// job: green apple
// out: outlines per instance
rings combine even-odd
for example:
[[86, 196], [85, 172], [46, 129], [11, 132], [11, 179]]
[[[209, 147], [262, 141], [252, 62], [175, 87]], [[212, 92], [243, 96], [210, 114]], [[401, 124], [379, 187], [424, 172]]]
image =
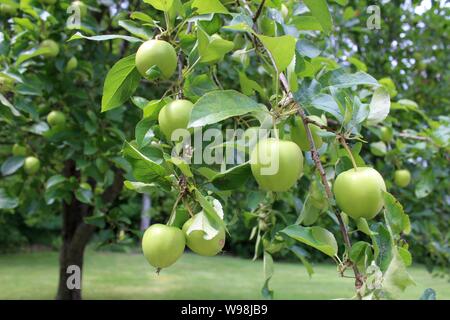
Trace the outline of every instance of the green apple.
[[66, 120], [66, 116], [60, 111], [51, 111], [47, 116], [47, 120], [48, 124], [52, 127], [61, 126], [65, 124]]
[[177, 64], [177, 55], [175, 50], [171, 44], [165, 41], [161, 40], [148, 40], [141, 45], [138, 50], [136, 54], [136, 66], [138, 70], [142, 76], [147, 77], [146, 73], [152, 66], [157, 66], [161, 72], [163, 78], [170, 78], [176, 70]]
[[70, 58], [66, 65], [65, 70], [68, 73], [77, 68], [78, 64], [78, 61], [76, 57], [74, 56]]
[[50, 39], [46, 39], [48, 40], [44, 40], [40, 45], [40, 48], [43, 49], [47, 49], [47, 51], [46, 52], [42, 54], [42, 56], [51, 58], [56, 57], [59, 53], [59, 45], [54, 41]]
[[287, 141], [271, 138], [260, 141], [251, 152], [250, 159], [252, 173], [262, 190], [281, 192], [289, 190], [297, 181], [303, 172], [303, 156], [299, 147], [291, 141]]
[[[309, 140], [308, 140], [304, 124], [301, 118], [297, 117], [295, 121], [295, 125], [291, 127], [291, 138], [302, 150], [306, 151], [310, 150]], [[318, 134], [321, 130], [319, 127], [313, 124], [307, 124], [312, 134], [314, 142], [316, 148], [320, 148], [322, 146], [323, 142], [322, 138]], [[308, 118], [322, 125], [325, 125], [324, 121], [320, 117], [314, 116], [309, 116]]]
[[185, 235], [186, 239], [186, 243], [189, 248], [194, 252], [200, 255], [205, 256], [214, 256], [221, 252], [224, 246], [225, 242], [225, 232], [224, 228], [220, 228], [219, 233], [213, 238], [208, 240], [204, 238], [205, 232], [201, 230], [194, 230], [188, 234], [187, 232], [194, 220], [195, 216], [185, 222], [182, 229]]
[[157, 268], [166, 268], [174, 264], [182, 255], [184, 251], [186, 242], [184, 234], [179, 228], [169, 226], [161, 224], [154, 224], [145, 231], [142, 241], [142, 249], [145, 257], [151, 265]]
[[400, 187], [405, 187], [409, 185], [411, 181], [411, 175], [410, 171], [406, 169], [401, 169], [403, 170], [396, 170], [394, 176], [394, 182]]
[[368, 167], [359, 167], [356, 169], [351, 169], [339, 174], [335, 181], [333, 190], [335, 195], [337, 204], [341, 210], [354, 219], [363, 218], [368, 219], [373, 219], [379, 212], [382, 208], [384, 204], [382, 191], [387, 191], [383, 177], [375, 169]]
[[166, 105], [161, 109], [158, 118], [159, 124], [161, 130], [168, 140], [171, 140], [172, 134], [176, 129], [187, 129], [193, 105], [190, 101], [181, 99], [179, 100], [175, 100]]
[[21, 145], [16, 143], [17, 144], [14, 144], [12, 148], [12, 152], [13, 156], [26, 156], [27, 151], [26, 147], [25, 147]]
[[86, 15], [87, 13], [87, 9], [88, 9], [86, 5], [81, 1], [77, 1], [79, 0], [72, 2], [71, 6], [78, 9], [81, 15]]
[[391, 141], [393, 137], [393, 132], [392, 128], [385, 127], [381, 127], [380, 132], [380, 137], [382, 141], [387, 142], [387, 143]]
[[30, 156], [26, 158], [24, 164], [24, 169], [27, 174], [32, 175], [38, 172], [40, 168], [40, 161], [38, 158], [31, 156]]

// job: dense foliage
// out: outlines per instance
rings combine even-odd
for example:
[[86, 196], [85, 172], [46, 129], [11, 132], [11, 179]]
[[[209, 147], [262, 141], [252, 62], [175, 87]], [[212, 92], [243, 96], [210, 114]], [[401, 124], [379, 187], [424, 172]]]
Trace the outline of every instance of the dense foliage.
[[[16, 10], [1, 13], [0, 53], [1, 151], [0, 214], [0, 244], [4, 249], [28, 243], [45, 242], [61, 248], [61, 264], [81, 263], [84, 247], [94, 233], [100, 244], [125, 246], [140, 241], [140, 193], [152, 195], [152, 220], [181, 229], [190, 215], [196, 218], [182, 229], [188, 236], [200, 231], [213, 240], [226, 228], [225, 252], [263, 258], [265, 273], [263, 296], [270, 297], [269, 281], [273, 273], [273, 258], [299, 258], [310, 275], [313, 271], [310, 261], [327, 260], [336, 262], [341, 275], [354, 276], [356, 297], [390, 298], [413, 283], [405, 268], [414, 261], [444, 271], [449, 268], [449, 190], [448, 170], [450, 131], [448, 84], [448, 23], [445, 18], [449, 8], [435, 1], [432, 9], [418, 14], [402, 0], [382, 4], [381, 29], [368, 29], [365, 22], [370, 18], [365, 1], [218, 1], [143, 0], [117, 3], [86, 1], [87, 7], [61, 0], [56, 3], [0, 1]], [[199, 129], [214, 129], [225, 134], [227, 129], [279, 129], [273, 136], [290, 143], [286, 158], [299, 160], [282, 165], [287, 171], [267, 181], [248, 160], [252, 152], [247, 140], [230, 136], [213, 150], [206, 147], [213, 139], [203, 142], [202, 147], [216, 158], [226, 146], [232, 146], [232, 163], [189, 163], [199, 146], [169, 139], [175, 128], [188, 127], [193, 137]], [[349, 208], [347, 214], [340, 211], [345, 204], [331, 193], [337, 177], [354, 167], [372, 166], [383, 176], [388, 193], [379, 193], [385, 207], [379, 215], [378, 201], [371, 216]], [[163, 252], [154, 255], [154, 243], [144, 242], [144, 254], [158, 268], [169, 265]], [[186, 243], [193, 251], [217, 253], [215, 248], [206, 251], [201, 236]], [[394, 182], [395, 171], [403, 168], [411, 172], [411, 183]], [[186, 120], [181, 118], [186, 106], [174, 106], [171, 102], [182, 99], [190, 101]], [[286, 181], [301, 174], [302, 178], [286, 186]], [[62, 229], [62, 242], [52, 239]], [[58, 298], [79, 298], [68, 295], [59, 292]]]

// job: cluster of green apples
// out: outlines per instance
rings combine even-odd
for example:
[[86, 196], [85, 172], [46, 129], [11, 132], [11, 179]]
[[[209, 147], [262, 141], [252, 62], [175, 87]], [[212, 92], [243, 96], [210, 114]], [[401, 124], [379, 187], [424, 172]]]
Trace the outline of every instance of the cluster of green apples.
[[205, 239], [206, 233], [201, 230], [188, 231], [194, 221], [195, 216], [185, 222], [181, 229], [175, 226], [170, 226], [162, 224], [155, 224], [149, 227], [145, 232], [142, 241], [142, 247], [144, 255], [147, 260], [151, 265], [159, 270], [171, 266], [181, 257], [185, 250], [186, 244], [189, 249], [198, 254], [204, 256], [214, 256], [221, 252], [225, 243], [225, 230], [221, 227], [217, 235], [210, 239]]
[[[251, 171], [260, 188], [265, 191], [282, 192], [287, 191], [295, 185], [303, 173], [303, 151], [310, 151], [304, 122], [298, 117], [291, 128], [291, 140], [285, 140], [270, 138], [263, 139], [256, 144], [250, 155]], [[224, 229], [213, 239], [205, 240], [203, 231], [194, 231], [187, 235], [187, 230], [192, 222], [192, 218], [181, 229], [176, 227], [158, 224], [151, 227], [145, 232], [142, 244], [145, 257], [155, 268], [165, 268], [173, 264], [182, 255], [186, 244], [193, 251], [202, 255], [215, 255], [222, 249], [225, 237]], [[386, 186], [383, 178], [378, 171], [369, 167], [356, 167], [339, 174], [336, 179], [333, 188], [337, 204], [341, 210], [354, 219], [364, 218], [373, 219], [380, 211], [384, 205], [383, 196]], [[162, 40], [149, 40], [142, 44], [136, 54], [136, 67], [143, 77], [149, 78], [152, 68], [157, 67], [160, 77], [167, 79], [173, 75], [177, 66], [177, 55], [172, 45]], [[177, 129], [187, 129], [193, 105], [190, 101], [181, 99], [170, 102], [161, 109], [158, 119], [161, 131], [167, 139], [171, 140], [173, 132]], [[324, 144], [321, 135], [322, 128], [311, 122], [308, 126], [312, 134], [315, 146], [319, 148]], [[401, 186], [409, 185], [410, 177], [408, 170], [400, 170], [395, 173], [395, 182]], [[320, 125], [326, 125], [326, 120], [315, 115], [308, 118]], [[383, 141], [392, 139], [392, 132], [388, 130], [381, 130]]]

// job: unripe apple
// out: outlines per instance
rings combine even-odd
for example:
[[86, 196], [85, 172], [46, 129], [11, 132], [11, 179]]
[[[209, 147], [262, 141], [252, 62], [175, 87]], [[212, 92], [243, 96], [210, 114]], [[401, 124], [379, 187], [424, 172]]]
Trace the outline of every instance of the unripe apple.
[[26, 158], [24, 164], [24, 168], [25, 172], [29, 175], [32, 175], [38, 172], [40, 168], [40, 161], [38, 158], [31, 156]]
[[200, 255], [205, 256], [214, 256], [221, 252], [224, 246], [225, 242], [225, 231], [223, 227], [221, 227], [217, 235], [210, 240], [204, 239], [205, 232], [201, 230], [194, 230], [188, 234], [187, 232], [194, 220], [195, 216], [185, 222], [182, 229], [185, 235], [186, 239], [186, 243], [189, 248], [194, 252]]
[[159, 124], [161, 130], [168, 140], [171, 140], [172, 134], [176, 129], [187, 129], [193, 105], [189, 100], [175, 100], [166, 105], [161, 109], [158, 118]]
[[41, 50], [42, 49], [44, 48], [48, 50], [44, 53], [42, 53], [42, 56], [51, 58], [56, 57], [59, 53], [59, 45], [54, 41], [50, 39], [46, 39], [48, 40], [44, 40], [40, 45]]
[[70, 58], [66, 65], [65, 70], [68, 73], [77, 68], [78, 64], [78, 61], [76, 57], [74, 56]]
[[160, 40], [148, 40], [141, 45], [138, 50], [136, 54], [136, 66], [138, 70], [142, 76], [147, 77], [146, 73], [152, 66], [157, 66], [161, 72], [163, 78], [170, 78], [176, 70], [177, 64], [177, 57], [176, 52], [172, 45], [166, 41]]
[[16, 143], [17, 144], [14, 144], [12, 148], [12, 152], [13, 156], [26, 156], [27, 151], [26, 147], [25, 147], [21, 145]]
[[48, 124], [52, 127], [61, 126], [65, 124], [66, 120], [66, 116], [60, 111], [53, 111], [48, 114], [47, 119]]
[[[300, 150], [306, 151], [310, 150], [310, 146], [309, 141], [307, 137], [306, 130], [303, 122], [301, 118], [297, 117], [295, 121], [295, 125], [291, 127], [291, 139], [302, 149]], [[323, 144], [323, 140], [318, 134], [321, 130], [319, 127], [313, 124], [307, 124], [311, 132], [315, 146], [318, 150]], [[325, 125], [324, 121], [320, 117], [314, 116], [309, 116], [308, 118], [322, 125]]]
[[256, 146], [251, 153], [250, 160], [252, 172], [261, 189], [268, 191], [273, 191], [280, 192], [289, 190], [297, 181], [303, 172], [303, 156], [301, 150], [295, 143], [272, 138], [261, 140]]
[[405, 187], [409, 185], [411, 181], [411, 175], [410, 171], [406, 169], [401, 169], [403, 170], [399, 170], [395, 171], [394, 178], [394, 182], [400, 187]]
[[390, 142], [392, 140], [393, 136], [393, 130], [391, 128], [385, 127], [381, 127], [380, 132], [380, 137], [382, 141], [386, 142]]
[[178, 228], [160, 224], [156, 224], [149, 227], [145, 232], [142, 241], [142, 248], [145, 257], [150, 264], [156, 268], [167, 268], [176, 262], [183, 254], [185, 247], [185, 237], [183, 232]]
[[335, 181], [333, 190], [336, 198], [336, 201], [341, 210], [354, 219], [363, 218], [368, 219], [373, 219], [379, 212], [382, 208], [384, 204], [382, 191], [387, 191], [383, 177], [375, 169], [367, 167], [359, 167], [356, 169], [351, 169], [339, 174]]

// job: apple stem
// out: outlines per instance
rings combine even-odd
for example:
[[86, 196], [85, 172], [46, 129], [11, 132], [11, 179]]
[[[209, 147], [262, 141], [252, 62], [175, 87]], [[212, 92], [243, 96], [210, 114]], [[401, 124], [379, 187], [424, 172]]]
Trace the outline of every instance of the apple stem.
[[347, 152], [350, 159], [351, 159], [353, 167], [354, 167], [355, 171], [359, 170], [358, 169], [356, 162], [352, 153], [351, 150], [346, 142], [344, 137], [340, 136], [339, 136], [338, 140], [343, 146]]

